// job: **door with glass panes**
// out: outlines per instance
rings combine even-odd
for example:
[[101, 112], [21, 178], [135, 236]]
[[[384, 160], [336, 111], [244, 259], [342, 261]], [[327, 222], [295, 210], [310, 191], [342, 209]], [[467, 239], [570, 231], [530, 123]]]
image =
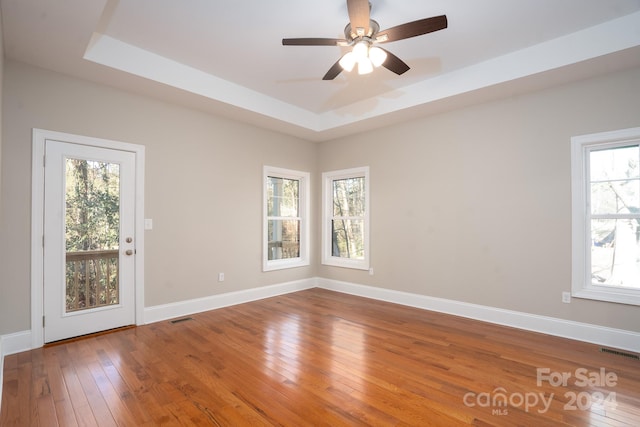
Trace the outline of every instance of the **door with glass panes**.
[[50, 342], [133, 324], [135, 323], [135, 234], [135, 153], [131, 152], [52, 140], [45, 141], [44, 260], [44, 342]]

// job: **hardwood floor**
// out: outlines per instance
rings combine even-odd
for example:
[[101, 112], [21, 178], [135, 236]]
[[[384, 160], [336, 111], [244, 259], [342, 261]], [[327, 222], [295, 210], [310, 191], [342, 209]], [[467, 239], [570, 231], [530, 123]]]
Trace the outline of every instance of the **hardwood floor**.
[[17, 354], [6, 357], [0, 426], [156, 426], [163, 425], [262, 426], [429, 425], [640, 426], [640, 360], [602, 352], [598, 346], [317, 289], [313, 289], [194, 315], [181, 323], [162, 322]]

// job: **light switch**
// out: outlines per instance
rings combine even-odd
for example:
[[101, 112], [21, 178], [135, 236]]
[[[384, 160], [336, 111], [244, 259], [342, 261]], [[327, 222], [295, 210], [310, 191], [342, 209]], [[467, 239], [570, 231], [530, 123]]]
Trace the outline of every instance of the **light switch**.
[[144, 225], [145, 229], [145, 230], [149, 230], [153, 229], [153, 223], [152, 219], [145, 219]]

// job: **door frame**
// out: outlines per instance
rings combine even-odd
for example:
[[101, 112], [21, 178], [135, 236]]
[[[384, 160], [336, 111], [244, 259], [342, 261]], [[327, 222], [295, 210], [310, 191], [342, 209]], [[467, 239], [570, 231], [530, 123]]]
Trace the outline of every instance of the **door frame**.
[[32, 348], [38, 348], [44, 346], [44, 328], [43, 324], [44, 308], [44, 205], [45, 177], [44, 168], [45, 140], [53, 140], [90, 146], [131, 152], [135, 153], [135, 215], [134, 224], [136, 240], [136, 254], [134, 272], [135, 288], [134, 295], [135, 319], [136, 325], [144, 325], [144, 178], [145, 146], [117, 141], [71, 134], [34, 128], [32, 132], [32, 175], [31, 214], [31, 334]]

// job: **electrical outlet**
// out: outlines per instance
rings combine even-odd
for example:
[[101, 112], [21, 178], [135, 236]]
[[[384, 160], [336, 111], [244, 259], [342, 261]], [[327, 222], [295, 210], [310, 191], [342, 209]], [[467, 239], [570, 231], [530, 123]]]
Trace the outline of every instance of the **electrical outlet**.
[[571, 303], [571, 293], [569, 292], [562, 292], [562, 302], [567, 304]]
[[218, 278], [218, 282], [223, 282], [225, 280], [225, 276], [223, 272], [219, 273]]
[[369, 269], [369, 275], [373, 276], [374, 275], [374, 271], [372, 267], [370, 268]]

